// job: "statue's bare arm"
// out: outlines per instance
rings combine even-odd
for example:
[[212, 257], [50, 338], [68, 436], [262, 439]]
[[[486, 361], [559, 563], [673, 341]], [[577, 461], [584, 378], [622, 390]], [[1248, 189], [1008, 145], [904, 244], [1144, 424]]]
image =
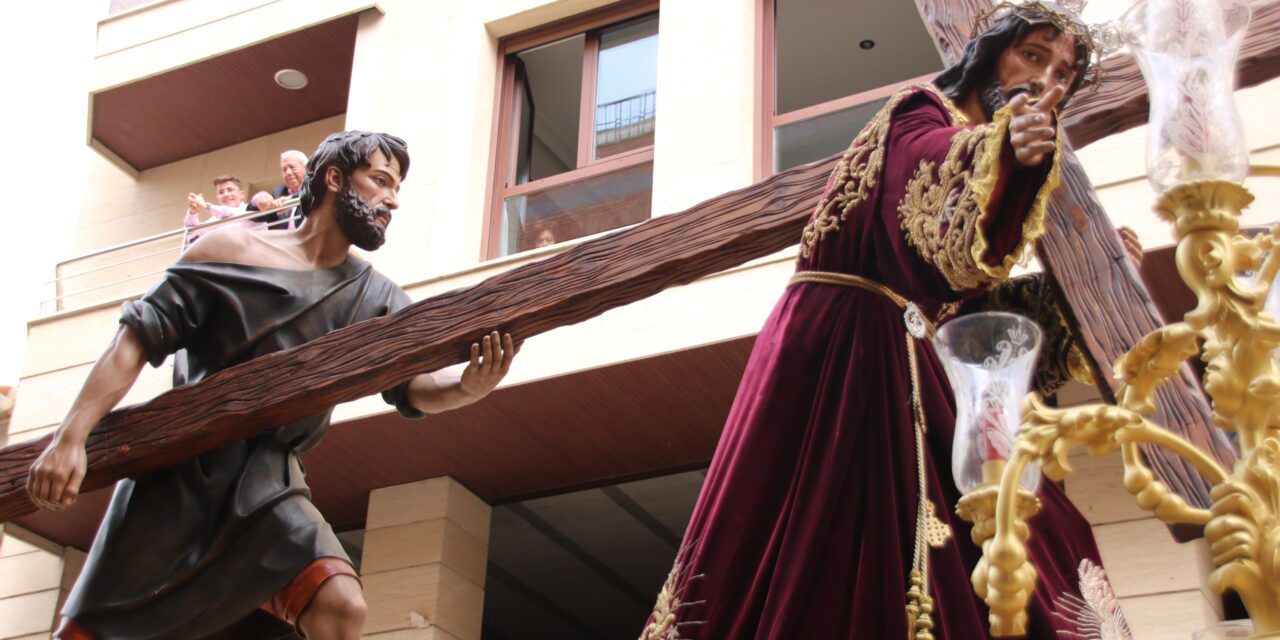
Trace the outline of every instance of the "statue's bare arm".
[[[97, 360], [66, 416], [55, 431], [51, 442], [32, 465], [28, 475], [27, 490], [34, 503], [40, 508], [59, 509], [75, 504], [85, 475], [87, 462], [85, 444], [94, 426], [121, 401], [133, 385], [147, 361], [146, 351], [135, 329], [122, 324], [103, 355]], [[210, 234], [202, 238], [182, 256], [181, 261], [241, 261], [248, 240], [231, 228], [226, 233]]]
[[480, 342], [471, 344], [470, 361], [461, 374], [445, 370], [419, 375], [411, 380], [408, 395], [410, 403], [418, 410], [428, 413], [437, 413], [461, 407], [483, 398], [494, 389], [509, 371], [513, 360], [519, 349], [519, 345], [515, 344], [510, 334], [501, 335], [495, 331], [485, 336]]
[[28, 477], [27, 489], [32, 499], [39, 508], [58, 509], [75, 504], [86, 470], [85, 443], [94, 426], [123, 399], [136, 380], [147, 359], [143, 344], [133, 329], [126, 325], [122, 325], [103, 354], [94, 365], [67, 415], [55, 431], [51, 442], [32, 465]]

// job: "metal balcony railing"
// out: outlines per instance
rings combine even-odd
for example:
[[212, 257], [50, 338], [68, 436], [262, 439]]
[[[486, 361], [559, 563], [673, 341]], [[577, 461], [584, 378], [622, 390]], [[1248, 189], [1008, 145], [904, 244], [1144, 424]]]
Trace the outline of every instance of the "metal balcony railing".
[[[179, 228], [86, 253], [57, 264], [55, 278], [43, 284], [52, 288], [52, 295], [41, 300], [39, 312], [42, 316], [74, 308], [79, 308], [140, 293], [145, 289], [141, 285], [130, 287], [129, 283], [159, 276], [169, 264], [173, 263], [190, 244], [192, 236], [212, 232], [218, 229], [245, 221], [251, 221], [296, 207], [297, 200], [292, 198], [273, 210], [246, 212], [202, 224]], [[263, 228], [283, 226], [301, 216], [293, 216], [285, 219], [264, 224]], [[72, 284], [80, 287], [71, 290]]]
[[651, 91], [622, 99], [597, 105], [595, 132], [597, 145], [605, 145], [642, 136], [653, 132], [656, 112], [656, 91]]

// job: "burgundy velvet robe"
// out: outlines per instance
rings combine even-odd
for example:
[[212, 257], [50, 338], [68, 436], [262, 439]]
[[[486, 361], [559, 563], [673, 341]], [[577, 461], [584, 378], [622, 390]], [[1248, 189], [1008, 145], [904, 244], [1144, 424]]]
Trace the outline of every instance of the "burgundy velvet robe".
[[[670, 578], [642, 638], [704, 638], [902, 639], [908, 636], [905, 603], [915, 532], [918, 485], [903, 312], [880, 294], [849, 287], [804, 282], [787, 288], [758, 337]], [[857, 138], [834, 173], [803, 238], [798, 269], [856, 274], [883, 284], [920, 306], [932, 320], [945, 303], [961, 301], [1004, 279], [1024, 247], [1041, 232], [1045, 201], [1056, 184], [1056, 159], [1036, 169], [1022, 169], [1011, 156], [1006, 114], [991, 125], [967, 128], [952, 104], [929, 86], [898, 93]], [[971, 590], [970, 575], [980, 555], [967, 523], [953, 515], [959, 495], [951, 476], [951, 451], [955, 409], [943, 368], [929, 341], [917, 341], [921, 393], [928, 425], [926, 462], [928, 494], [955, 533], [945, 547], [930, 550], [930, 594], [935, 598], [934, 635], [938, 640], [981, 638], [988, 636], [987, 609]], [[1030, 615], [1029, 636], [1037, 638], [1073, 637], [1075, 612], [1058, 604], [1058, 597], [1076, 595], [1080, 561], [1099, 561], [1090, 526], [1057, 486], [1045, 480], [1039, 491], [1044, 510], [1032, 521], [1031, 556], [1040, 576]]]

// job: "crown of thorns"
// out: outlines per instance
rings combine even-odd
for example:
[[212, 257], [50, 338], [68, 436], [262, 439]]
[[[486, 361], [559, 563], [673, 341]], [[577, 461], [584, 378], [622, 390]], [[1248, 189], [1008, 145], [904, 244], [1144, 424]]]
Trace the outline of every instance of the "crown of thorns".
[[1071, 36], [1084, 46], [1088, 60], [1084, 83], [1097, 87], [1102, 81], [1102, 59], [1120, 48], [1123, 44], [1118, 28], [1112, 24], [1089, 25], [1082, 20], [1080, 16], [1089, 0], [1025, 0], [1021, 2], [1002, 1], [997, 3], [989, 10], [980, 15], [975, 22], [972, 37], [976, 37], [986, 31], [993, 23], [1010, 15], [1015, 16], [1033, 26], [1046, 25], [1055, 27], [1062, 33]]

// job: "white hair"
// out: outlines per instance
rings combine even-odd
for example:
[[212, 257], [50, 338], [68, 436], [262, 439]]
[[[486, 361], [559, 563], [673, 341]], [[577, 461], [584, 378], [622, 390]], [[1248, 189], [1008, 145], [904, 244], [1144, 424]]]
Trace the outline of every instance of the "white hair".
[[308, 162], [308, 158], [306, 154], [298, 150], [288, 150], [281, 153], [281, 161], [293, 157], [300, 159], [304, 165]]

